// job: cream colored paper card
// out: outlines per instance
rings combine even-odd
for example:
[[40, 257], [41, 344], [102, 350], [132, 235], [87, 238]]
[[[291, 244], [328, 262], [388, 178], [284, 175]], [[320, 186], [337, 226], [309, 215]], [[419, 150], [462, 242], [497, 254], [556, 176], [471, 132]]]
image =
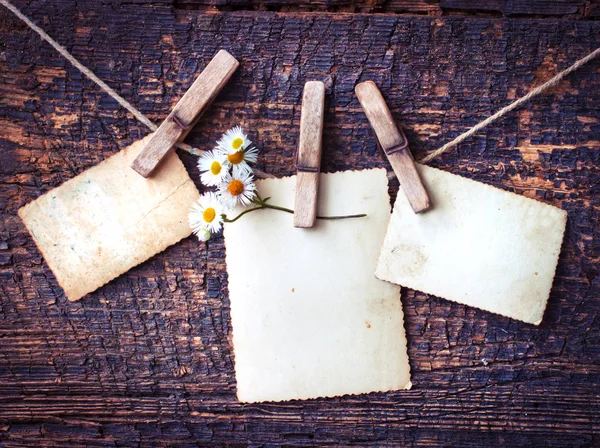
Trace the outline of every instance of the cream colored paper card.
[[[333, 221], [318, 220], [315, 227], [308, 229], [293, 228], [293, 215], [278, 211], [262, 210], [248, 214], [235, 223], [225, 225], [226, 260], [228, 272], [238, 397], [241, 402], [253, 402], [304, 399], [411, 388], [410, 375], [399, 287], [374, 278], [374, 269], [390, 215], [386, 171], [380, 169], [320, 175], [318, 215], [341, 215], [367, 213], [367, 218]], [[259, 191], [263, 197], [272, 197], [271, 203], [290, 208], [294, 206], [296, 177], [257, 181]]]
[[567, 215], [565, 211], [549, 205], [430, 167], [419, 165], [419, 170], [433, 204], [432, 210], [418, 215], [413, 213], [403, 194], [398, 195], [376, 271], [377, 277], [397, 284], [536, 325], [541, 322], [553, 281], [566, 223]]
[[130, 168], [130, 163], [142, 149], [148, 136], [38, 198], [20, 209], [18, 213], [32, 236], [69, 300], [77, 300], [192, 233], [187, 221], [189, 206], [200, 195], [175, 152], [171, 152], [147, 180]]

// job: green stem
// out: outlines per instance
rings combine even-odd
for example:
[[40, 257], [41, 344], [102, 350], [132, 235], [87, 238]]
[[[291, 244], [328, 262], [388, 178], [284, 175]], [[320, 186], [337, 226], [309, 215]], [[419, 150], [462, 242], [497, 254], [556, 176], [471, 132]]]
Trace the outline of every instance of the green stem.
[[251, 209], [246, 210], [240, 213], [239, 215], [232, 219], [228, 219], [224, 214], [223, 216], [223, 221], [227, 223], [232, 223], [236, 221], [246, 214], [256, 210], [264, 209], [266, 207], [262, 206], [258, 206], [260, 207], [255, 207]]
[[[258, 206], [244, 211], [234, 218], [230, 219], [224, 217], [224, 222], [231, 223], [236, 221], [246, 214], [257, 210], [266, 209], [270, 209], [277, 210], [292, 214], [294, 213], [294, 210], [274, 205], [268, 204], [258, 195], [258, 199], [252, 200], [252, 203]], [[350, 219], [366, 217], [366, 214], [355, 214], [353, 215], [331, 216], [317, 216], [317, 219], [328, 220], [335, 220]]]
[[349, 219], [362, 218], [367, 216], [367, 214], [354, 214], [352, 215], [332, 216], [321, 216], [317, 215], [316, 219], [327, 220], [336, 220]]
[[295, 211], [287, 208], [286, 208], [265, 203], [263, 204], [265, 208], [270, 208], [270, 209], [283, 211], [287, 213], [293, 214], [294, 212]]

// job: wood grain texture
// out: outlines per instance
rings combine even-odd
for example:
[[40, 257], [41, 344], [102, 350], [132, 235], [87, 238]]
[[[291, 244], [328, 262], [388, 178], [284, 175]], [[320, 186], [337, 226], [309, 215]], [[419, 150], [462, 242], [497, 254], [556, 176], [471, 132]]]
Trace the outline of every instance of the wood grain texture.
[[[496, 0], [489, 0], [481, 2], [469, 0], [176, 0], [160, 0], [165, 4], [172, 4], [175, 8], [187, 10], [201, 9], [206, 10], [214, 9], [223, 11], [240, 10], [261, 10], [285, 12], [290, 11], [320, 11], [361, 13], [390, 13], [406, 15], [450, 16], [561, 18], [576, 19], [586, 19], [600, 16], [600, 3], [596, 0], [512, 0], [508, 1]], [[112, 1], [119, 4], [120, 0]]]
[[313, 227], [317, 214], [317, 200], [321, 160], [324, 116], [325, 94], [325, 84], [319, 81], [310, 81], [305, 84], [303, 93], [296, 169], [297, 167], [296, 190], [294, 212], [294, 227], [303, 228]]
[[[216, 237], [204, 246], [190, 237], [76, 303], [68, 302], [16, 214], [19, 207], [145, 135], [149, 132], [4, 10], [0, 12], [0, 446], [68, 446], [237, 446], [562, 446], [591, 447], [600, 444], [600, 275], [600, 63], [589, 64], [529, 106], [510, 115], [433, 163], [436, 167], [561, 207], [568, 212], [567, 229], [554, 285], [543, 322], [535, 327], [405, 289], [402, 295], [414, 387], [409, 391], [275, 404], [241, 405], [236, 400], [223, 240]], [[281, 176], [293, 174], [303, 86], [308, 79], [323, 79], [328, 90], [321, 170], [327, 172], [385, 166], [353, 89], [359, 81], [375, 80], [387, 100], [396, 122], [404, 128], [417, 160], [600, 45], [600, 23], [596, 20], [457, 17], [179, 10], [170, 2], [33, 1], [16, 4], [151, 119], [159, 123], [172, 110], [205, 62], [223, 47], [242, 62], [231, 81], [186, 141], [206, 150], [232, 125], [242, 124], [261, 150], [257, 167]], [[194, 179], [199, 179], [194, 156], [180, 154]], [[399, 184], [391, 182], [391, 193], [395, 196]]]
[[153, 135], [148, 143], [130, 166], [143, 177], [148, 177], [174, 145], [184, 139], [231, 77], [239, 65], [238, 61], [225, 50], [220, 50], [211, 60]]
[[411, 207], [415, 213], [420, 213], [429, 209], [431, 205], [427, 192], [421, 180], [407, 142], [406, 136], [399, 130], [385, 101], [375, 83], [371, 81], [365, 81], [358, 84], [355, 89], [357, 97], [373, 129], [375, 137], [391, 165], [400, 183], [402, 189]]

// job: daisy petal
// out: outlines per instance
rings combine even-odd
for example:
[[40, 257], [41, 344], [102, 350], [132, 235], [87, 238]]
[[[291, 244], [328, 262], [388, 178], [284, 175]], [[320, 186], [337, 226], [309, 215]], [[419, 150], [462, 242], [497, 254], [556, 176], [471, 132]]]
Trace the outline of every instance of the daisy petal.
[[239, 151], [244, 150], [250, 146], [252, 142], [248, 138], [246, 134], [245, 135], [242, 127], [236, 126], [226, 132], [223, 136], [218, 142], [218, 146], [228, 154], [233, 154]]
[[224, 203], [233, 208], [237, 204], [248, 205], [256, 195], [256, 188], [251, 174], [246, 172], [230, 175], [229, 173], [224, 179], [219, 188], [219, 193]]
[[188, 216], [190, 226], [194, 233], [198, 235], [201, 233], [202, 229], [206, 229], [211, 233], [216, 233], [221, 230], [223, 221], [223, 215], [225, 210], [218, 196], [213, 192], [206, 192], [192, 206]]
[[227, 168], [231, 167], [234, 175], [236, 176], [240, 176], [244, 174], [252, 174], [252, 169], [249, 164], [257, 161], [258, 155], [258, 149], [254, 147], [249, 147], [249, 148], [230, 154], [225, 153], [223, 149], [220, 149], [225, 158], [223, 163]]
[[214, 150], [205, 152], [198, 160], [198, 167], [201, 172], [201, 182], [207, 186], [216, 186], [220, 184], [223, 178], [229, 169], [226, 165], [226, 155], [221, 151], [216, 149]]

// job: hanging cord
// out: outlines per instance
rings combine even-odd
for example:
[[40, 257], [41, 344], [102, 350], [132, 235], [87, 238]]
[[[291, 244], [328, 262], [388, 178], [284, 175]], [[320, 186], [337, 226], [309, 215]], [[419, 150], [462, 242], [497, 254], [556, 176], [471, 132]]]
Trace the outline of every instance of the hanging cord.
[[[73, 56], [61, 45], [52, 38], [42, 29], [34, 23], [17, 8], [7, 0], [0, 0], [0, 3], [12, 12], [27, 25], [38, 34], [42, 39], [46, 41], [82, 73], [96, 84], [123, 107], [133, 114], [139, 121], [145, 125], [152, 131], [156, 131], [159, 128], [152, 121], [125, 99]], [[175, 143], [176, 147], [197, 156], [202, 155], [204, 151], [199, 150], [185, 143]], [[265, 178], [274, 176], [255, 169], [256, 176]]]
[[[425, 157], [419, 162], [427, 163], [461, 143], [477, 132], [505, 115], [514, 109], [559, 83], [562, 79], [588, 62], [600, 55], [600, 47], [556, 75], [548, 81], [532, 90], [527, 94], [501, 109], [491, 116], [480, 122], [462, 134]], [[153, 131], [158, 127], [143, 114], [100, 79], [90, 70], [82, 64], [65, 49], [7, 0], [0, 0], [0, 4], [6, 7], [38, 34], [86, 76], [90, 79], [136, 117], [140, 121]], [[179, 143], [175, 146], [195, 155], [201, 155], [203, 152], [183, 143]], [[274, 177], [274, 176], [255, 169], [256, 177]]]
[[501, 109], [491, 116], [477, 124], [470, 129], [431, 153], [421, 160], [421, 163], [427, 163], [452, 148], [456, 146], [480, 130], [503, 116], [514, 109], [557, 84], [565, 77], [596, 57], [600, 55], [600, 48], [598, 48], [566, 69], [562, 71], [543, 84], [537, 87], [524, 96], [518, 99]]
[[12, 12], [33, 30], [39, 34], [41, 38], [47, 42], [73, 65], [114, 99], [123, 107], [129, 111], [141, 122], [153, 131], [157, 130], [157, 126], [153, 123], [130, 103], [99, 78], [89, 69], [82, 64], [61, 45], [53, 39], [43, 30], [34, 23], [18, 9], [7, 0], [0, 0], [0, 3]]

